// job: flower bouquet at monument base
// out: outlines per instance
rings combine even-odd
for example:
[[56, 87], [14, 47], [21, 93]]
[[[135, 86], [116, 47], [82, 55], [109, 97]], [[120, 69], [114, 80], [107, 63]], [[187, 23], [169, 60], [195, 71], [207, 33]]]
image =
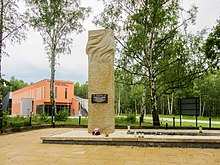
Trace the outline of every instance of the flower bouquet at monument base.
[[100, 135], [101, 134], [99, 128], [95, 128], [92, 132], [92, 135]]

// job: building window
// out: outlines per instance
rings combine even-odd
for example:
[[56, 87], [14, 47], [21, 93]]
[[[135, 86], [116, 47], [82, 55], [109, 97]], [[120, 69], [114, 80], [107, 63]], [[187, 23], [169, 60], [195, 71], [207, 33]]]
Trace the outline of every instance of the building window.
[[65, 99], [67, 99], [67, 88], [65, 88]]
[[57, 98], [57, 87], [55, 87], [55, 98]]

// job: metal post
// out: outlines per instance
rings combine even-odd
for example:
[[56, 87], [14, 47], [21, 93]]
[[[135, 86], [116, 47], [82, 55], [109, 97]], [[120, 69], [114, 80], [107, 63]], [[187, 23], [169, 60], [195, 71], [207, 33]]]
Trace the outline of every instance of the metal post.
[[209, 128], [211, 128], [211, 118], [209, 118]]
[[32, 118], [30, 114], [30, 118], [29, 125], [32, 126]]
[[181, 102], [181, 98], [179, 98], [179, 106], [180, 120], [180, 126], [182, 126], [182, 111]]
[[197, 115], [196, 113], [196, 128], [198, 126], [198, 122]]
[[175, 127], [175, 117], [173, 117], [173, 127]]
[[168, 121], [166, 119], [166, 130], [168, 127]]
[[197, 106], [198, 102], [198, 98], [196, 98], [196, 128], [198, 125], [198, 104]]
[[141, 126], [142, 119], [141, 116], [139, 117], [140, 121], [139, 125]]
[[144, 114], [141, 114], [140, 118], [141, 116], [141, 123], [145, 122], [144, 121]]
[[81, 123], [81, 116], [79, 116], [79, 126]]

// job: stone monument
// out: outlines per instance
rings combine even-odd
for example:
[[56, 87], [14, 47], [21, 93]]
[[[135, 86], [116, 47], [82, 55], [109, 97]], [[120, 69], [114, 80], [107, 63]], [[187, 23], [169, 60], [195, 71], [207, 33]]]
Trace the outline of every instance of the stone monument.
[[110, 133], [114, 132], [115, 127], [114, 114], [114, 57], [115, 43], [113, 33], [113, 31], [108, 29], [104, 29], [100, 30], [95, 30], [89, 31], [88, 40], [86, 51], [88, 58], [88, 132], [91, 133], [95, 128], [99, 128], [101, 133]]

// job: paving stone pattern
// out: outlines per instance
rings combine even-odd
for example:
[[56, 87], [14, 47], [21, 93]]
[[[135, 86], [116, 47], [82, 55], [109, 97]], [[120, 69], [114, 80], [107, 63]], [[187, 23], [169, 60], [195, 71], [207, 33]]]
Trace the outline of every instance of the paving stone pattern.
[[220, 164], [220, 149], [205, 149], [183, 148], [151, 148], [124, 146], [103, 146], [81, 145], [71, 145], [49, 144], [42, 144], [40, 138], [40, 137], [49, 135], [50, 134], [55, 134], [72, 130], [71, 128], [53, 128], [48, 129], [44, 129], [27, 132], [6, 135], [0, 136], [0, 165], [81, 165], [85, 164], [92, 165], [171, 165], [169, 164], [178, 165], [193, 165], [197, 164], [202, 165], [206, 165], [208, 164], [213, 165]]

